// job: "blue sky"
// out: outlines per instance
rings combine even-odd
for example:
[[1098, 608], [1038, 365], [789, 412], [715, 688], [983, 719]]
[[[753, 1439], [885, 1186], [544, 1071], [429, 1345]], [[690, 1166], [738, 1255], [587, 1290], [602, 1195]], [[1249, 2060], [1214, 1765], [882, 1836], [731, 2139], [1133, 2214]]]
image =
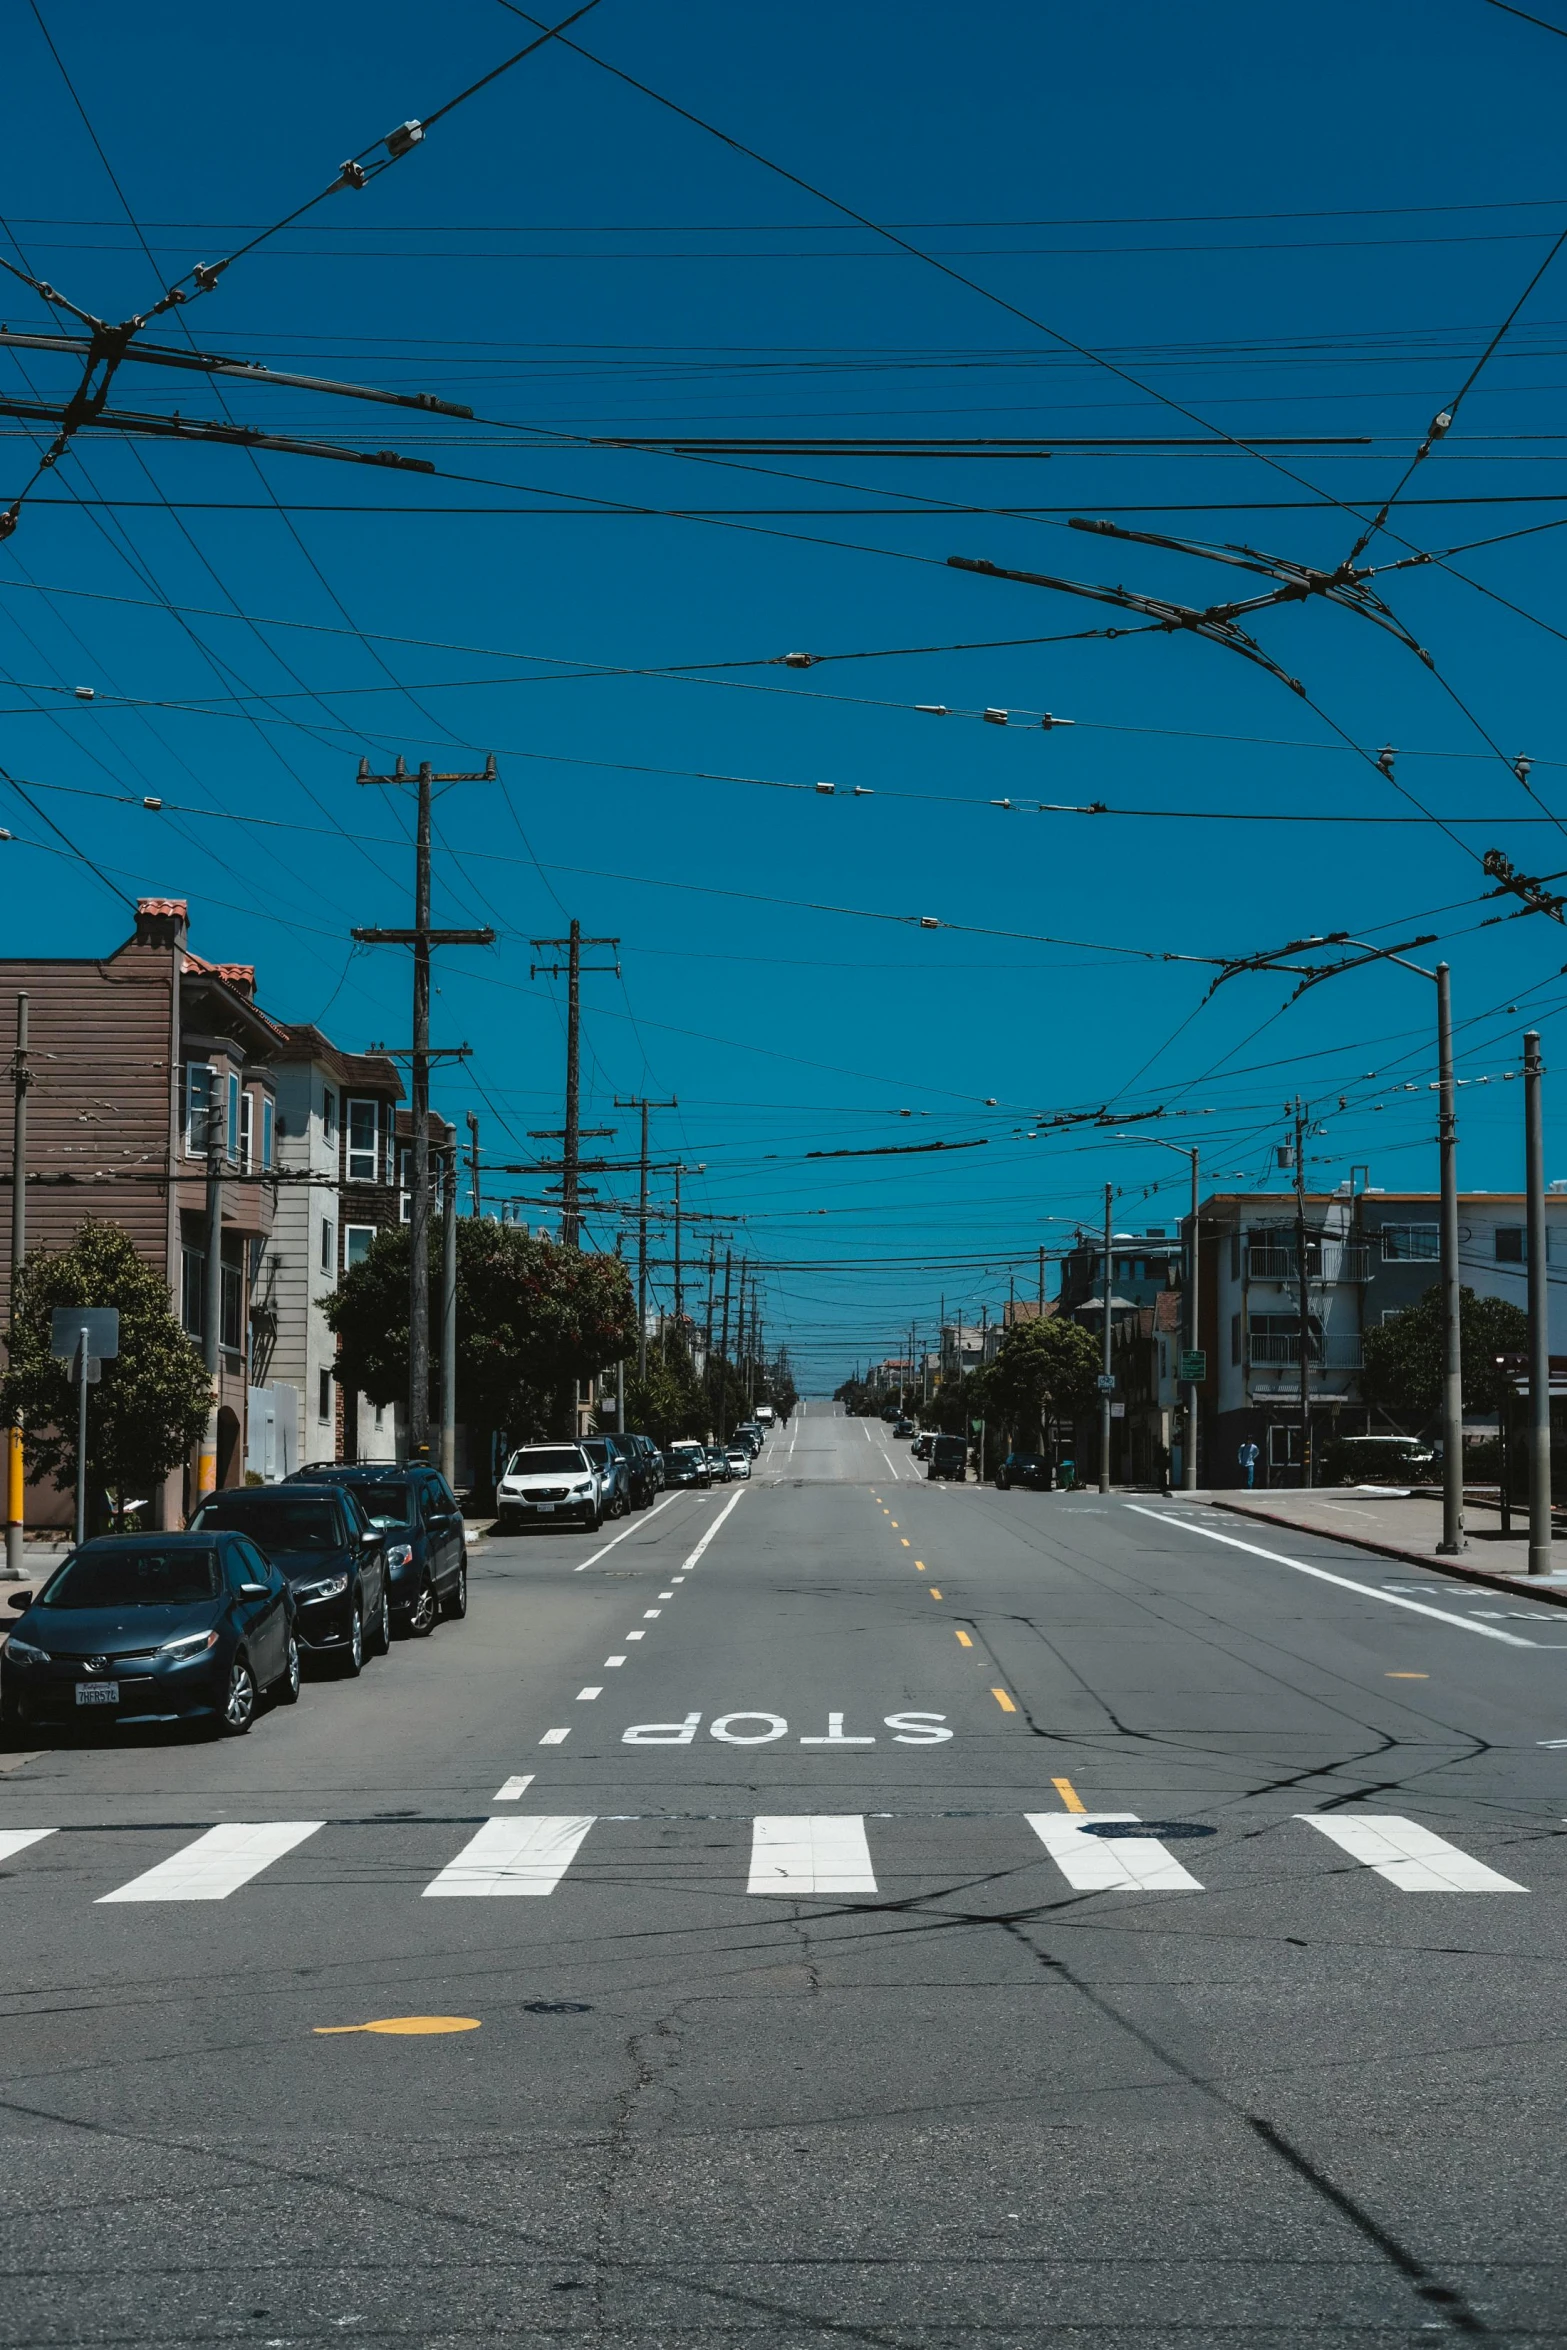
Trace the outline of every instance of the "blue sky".
[[[1286, 606], [1253, 630], [1314, 706], [1235, 654], [1180, 633], [1051, 642], [1123, 617], [1072, 597], [952, 571], [950, 554], [1203, 604], [1261, 583], [1201, 560], [1070, 531], [1072, 515], [1335, 563], [1405, 464], [1567, 222], [1558, 146], [1567, 43], [1484, 4], [1278, 12], [835, 6], [657, 9], [604, 0], [576, 31], [584, 46], [1029, 315], [1013, 316], [577, 56], [546, 48], [442, 121], [405, 161], [240, 262], [159, 336], [298, 371], [470, 404], [475, 423], [230, 384], [227, 413], [272, 431], [427, 457], [438, 476], [82, 434], [0, 551], [3, 742], [11, 952], [107, 950], [128, 927], [115, 892], [188, 895], [199, 950], [257, 964], [265, 1002], [354, 1046], [407, 1029], [405, 962], [350, 947], [349, 925], [407, 920], [409, 810], [354, 787], [359, 755], [502, 771], [441, 803], [436, 918], [496, 925], [497, 948], [442, 958], [436, 1034], [476, 1049], [439, 1104], [478, 1113], [493, 1166], [525, 1160], [529, 1128], [559, 1124], [562, 1005], [527, 943], [576, 917], [620, 941], [621, 975], [586, 982], [587, 1119], [633, 1135], [614, 1093], [679, 1097], [653, 1128], [659, 1157], [701, 1166], [684, 1195], [762, 1267], [766, 1316], [816, 1389], [955, 1306], [977, 1319], [1118, 1180], [1127, 1228], [1174, 1218], [1186, 1178], [1177, 1158], [1043, 1120], [1100, 1105], [1200, 1143], [1215, 1182], [1261, 1179], [1296, 1091], [1322, 1110], [1313, 1175], [1434, 1182], [1429, 987], [1388, 969], [1336, 981], [1285, 1012], [1286, 983], [1247, 977], [1203, 1006], [1207, 957], [1341, 928], [1382, 943], [1434, 931], [1453, 964], [1464, 1075], [1461, 1180], [1501, 1188], [1520, 1176], [1519, 1035], [1535, 1019], [1555, 1049], [1567, 936], [1541, 917], [1487, 924], [1485, 849], [1534, 874], [1567, 867], [1559, 538], [1524, 537], [1383, 583], [1434, 669], [1356, 614]], [[109, 319], [291, 209], [397, 121], [427, 115], [528, 37], [503, 6], [107, 12], [51, 3], [12, 11], [3, 253]], [[1540, 284], [1375, 547], [1383, 562], [1567, 517], [1561, 457], [1567, 254]], [[595, 437], [1113, 438], [1122, 446], [1032, 458], [668, 454], [587, 446]], [[200, 378], [128, 366], [116, 405], [209, 418], [223, 413]], [[65, 361], [12, 351], [0, 363], [10, 399], [62, 397]], [[37, 429], [0, 419], [0, 493], [22, 486]], [[1198, 449], [1207, 426], [1248, 440], [1354, 438], [1355, 446]], [[963, 1151], [822, 1161], [806, 1155], [938, 1141]], [[1397, 751], [1394, 788], [1332, 729]], [[46, 310], [17, 283], [5, 321], [34, 332]], [[1037, 814], [998, 799], [1144, 813]]]

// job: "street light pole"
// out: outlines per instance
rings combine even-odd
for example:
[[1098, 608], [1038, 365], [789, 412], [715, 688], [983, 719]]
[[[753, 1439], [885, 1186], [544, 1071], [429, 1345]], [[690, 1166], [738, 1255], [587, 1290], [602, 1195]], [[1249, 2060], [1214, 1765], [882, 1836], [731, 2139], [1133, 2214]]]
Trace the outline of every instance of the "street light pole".
[[1530, 1407], [1529, 1482], [1530, 1516], [1528, 1571], [1532, 1576], [1552, 1573], [1552, 1496], [1547, 1244], [1544, 1196], [1544, 1161], [1540, 1042], [1538, 1032], [1531, 1031], [1524, 1038], [1526, 1157], [1528, 1336]]
[[1110, 1450], [1112, 1423], [1111, 1310], [1112, 1215], [1113, 1187], [1108, 1181], [1104, 1188], [1104, 1230], [1101, 1388], [1099, 1490], [1103, 1495], [1110, 1492]]

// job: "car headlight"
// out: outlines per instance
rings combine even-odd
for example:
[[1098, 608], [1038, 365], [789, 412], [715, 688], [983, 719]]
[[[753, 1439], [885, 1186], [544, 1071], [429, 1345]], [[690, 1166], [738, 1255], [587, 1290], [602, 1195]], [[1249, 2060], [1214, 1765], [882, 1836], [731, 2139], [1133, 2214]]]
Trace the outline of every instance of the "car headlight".
[[50, 1653], [13, 1635], [6, 1644], [5, 1653], [7, 1661], [26, 1665], [45, 1664], [52, 1661]]
[[408, 1543], [400, 1543], [389, 1546], [385, 1554], [385, 1561], [388, 1568], [394, 1571], [408, 1565], [412, 1562], [414, 1554], [412, 1545]]
[[219, 1636], [216, 1630], [186, 1635], [161, 1645], [156, 1654], [162, 1658], [180, 1660], [190, 1658], [206, 1652], [217, 1645]]
[[593, 1490], [591, 1480], [574, 1486], [571, 1490], [573, 1496], [580, 1498], [589, 1496]]
[[340, 1596], [347, 1590], [349, 1577], [344, 1573], [330, 1576], [296, 1587], [296, 1596], [300, 1601], [311, 1602], [322, 1601]]

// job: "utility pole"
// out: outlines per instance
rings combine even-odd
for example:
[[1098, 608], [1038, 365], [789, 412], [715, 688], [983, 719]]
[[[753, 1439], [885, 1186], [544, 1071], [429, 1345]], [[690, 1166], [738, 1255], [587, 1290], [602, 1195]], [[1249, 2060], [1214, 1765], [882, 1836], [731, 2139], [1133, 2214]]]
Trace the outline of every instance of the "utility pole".
[[455, 1135], [442, 1151], [443, 1255], [441, 1301], [441, 1381], [440, 1470], [448, 1485], [455, 1485], [456, 1471], [457, 1264], [458, 1240], [457, 1195], [458, 1159]]
[[1433, 971], [1437, 990], [1439, 1077], [1439, 1149], [1441, 1204], [1441, 1276], [1444, 1295], [1445, 1352], [1443, 1394], [1444, 1464], [1443, 1489], [1443, 1537], [1437, 1549], [1440, 1555], [1459, 1555], [1467, 1546], [1464, 1525], [1463, 1490], [1463, 1433], [1460, 1266], [1456, 1152], [1457, 1135], [1449, 965], [1442, 961]]
[[479, 1144], [479, 1120], [471, 1110], [465, 1115], [470, 1138], [468, 1155], [471, 1191], [471, 1215], [476, 1221], [482, 1214]]
[[1301, 1442], [1301, 1485], [1308, 1488], [1313, 1484], [1311, 1446], [1309, 1364], [1310, 1351], [1309, 1282], [1305, 1212], [1305, 1162], [1304, 1143], [1309, 1122], [1307, 1106], [1297, 1098], [1293, 1105], [1294, 1128], [1293, 1163], [1296, 1199], [1296, 1232]]
[[1104, 1188], [1104, 1235], [1102, 1335], [1099, 1490], [1103, 1495], [1110, 1492], [1110, 1450], [1112, 1423], [1111, 1400], [1113, 1381], [1111, 1362], [1111, 1307], [1112, 1215], [1113, 1187], [1108, 1181]]
[[[431, 817], [433, 786], [496, 781], [497, 765], [493, 753], [478, 773], [432, 772], [429, 762], [421, 762], [417, 771], [415, 924], [412, 929], [371, 927], [353, 929], [352, 938], [365, 943], [411, 945], [414, 949], [412, 1066], [413, 1164], [410, 1191], [410, 1270], [408, 1456], [413, 1463], [429, 1459], [430, 1340], [428, 1271], [430, 1192], [429, 1104], [431, 950], [437, 946], [495, 943], [493, 928], [435, 930], [431, 924]], [[362, 757], [356, 779], [358, 785], [402, 787], [409, 778], [400, 754], [390, 775], [373, 775]]]
[[210, 1070], [206, 1133], [206, 1219], [205, 1292], [203, 1302], [203, 1358], [211, 1383], [208, 1414], [198, 1461], [198, 1500], [216, 1490], [221, 1350], [222, 1251], [221, 1239], [225, 1118], [217, 1087], [217, 1071]]
[[1044, 1319], [1045, 1297], [1045, 1246], [1041, 1244], [1038, 1251], [1038, 1311], [1040, 1320]]
[[673, 1096], [666, 1102], [656, 1102], [644, 1097], [616, 1097], [613, 1104], [618, 1108], [635, 1108], [640, 1110], [639, 1206], [638, 1231], [638, 1381], [645, 1381], [647, 1358], [646, 1331], [647, 1309], [647, 1230], [649, 1214], [648, 1178], [649, 1174], [649, 1114], [652, 1109], [678, 1107], [677, 1099]]
[[710, 1235], [704, 1334], [704, 1373], [706, 1374], [711, 1361], [716, 1254], [716, 1235]]
[[1524, 1038], [1528, 1331], [1530, 1400], [1529, 1481], [1530, 1513], [1528, 1574], [1549, 1575], [1552, 1571], [1552, 1489], [1548, 1272], [1545, 1210], [1542, 1075], [1539, 1034], [1531, 1030]]
[[[10, 1355], [13, 1366], [16, 1358], [20, 1272], [26, 1249], [27, 1095], [32, 1082], [28, 1064], [29, 1036], [29, 995], [18, 993], [16, 1045], [12, 1068], [14, 1093], [10, 1303], [9, 1308]], [[22, 1417], [19, 1410], [12, 1418], [7, 1437], [7, 1516], [5, 1580], [18, 1580], [24, 1577], [25, 1476]]]
[[716, 1439], [722, 1444], [724, 1431], [723, 1424], [727, 1399], [727, 1360], [732, 1252], [726, 1246], [725, 1259], [721, 1333], [719, 1355], [718, 1402], [716, 1410]]
[[[559, 1135], [564, 1143], [561, 1166], [561, 1244], [580, 1248], [580, 1094], [579, 1071], [580, 1017], [580, 980], [585, 971], [619, 973], [619, 964], [583, 967], [581, 960], [582, 947], [618, 949], [618, 938], [583, 938], [579, 920], [571, 919], [568, 938], [535, 939], [530, 942], [536, 950], [567, 949], [568, 1002], [565, 1124]], [[558, 978], [561, 965], [530, 965], [530, 980], [541, 971]], [[610, 1133], [614, 1129], [596, 1129], [594, 1133]]]

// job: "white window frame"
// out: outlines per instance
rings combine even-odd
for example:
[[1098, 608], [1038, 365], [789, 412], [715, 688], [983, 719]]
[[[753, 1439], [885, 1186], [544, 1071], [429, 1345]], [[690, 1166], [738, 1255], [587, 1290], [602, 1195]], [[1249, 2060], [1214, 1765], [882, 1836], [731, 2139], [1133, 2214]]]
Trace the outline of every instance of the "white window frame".
[[[1427, 1263], [1439, 1261], [1440, 1235], [1438, 1224], [1385, 1224], [1380, 1227], [1381, 1261], [1392, 1263]], [[1429, 1238], [1430, 1248], [1425, 1253], [1389, 1247], [1389, 1240], [1395, 1234], [1409, 1236], [1417, 1234], [1424, 1240]]]
[[[361, 1261], [374, 1241], [378, 1229], [375, 1225], [359, 1224], [344, 1224], [343, 1232], [344, 1269], [348, 1270]], [[356, 1252], [355, 1244], [363, 1236], [364, 1246]]]
[[186, 1065], [184, 1130], [186, 1156], [204, 1158], [207, 1152], [207, 1133], [210, 1116], [215, 1068], [210, 1062], [189, 1061]]
[[239, 1146], [239, 1163], [243, 1172], [254, 1173], [255, 1097], [250, 1088], [242, 1090], [240, 1098]]
[[237, 1163], [239, 1150], [241, 1085], [238, 1073], [230, 1069], [227, 1076], [226, 1120], [224, 1138], [224, 1157], [230, 1163]]
[[[344, 1108], [345, 1142], [345, 1180], [357, 1183], [375, 1183], [378, 1179], [380, 1148], [380, 1105], [374, 1097], [345, 1097]], [[356, 1112], [362, 1137], [364, 1118], [368, 1117], [369, 1143], [367, 1148], [355, 1140]]]
[[323, 1217], [320, 1228], [320, 1251], [319, 1262], [321, 1272], [336, 1272], [334, 1220], [330, 1217]]
[[273, 1168], [276, 1124], [275, 1104], [270, 1094], [262, 1094], [261, 1136], [261, 1165], [263, 1171], [269, 1171]]

